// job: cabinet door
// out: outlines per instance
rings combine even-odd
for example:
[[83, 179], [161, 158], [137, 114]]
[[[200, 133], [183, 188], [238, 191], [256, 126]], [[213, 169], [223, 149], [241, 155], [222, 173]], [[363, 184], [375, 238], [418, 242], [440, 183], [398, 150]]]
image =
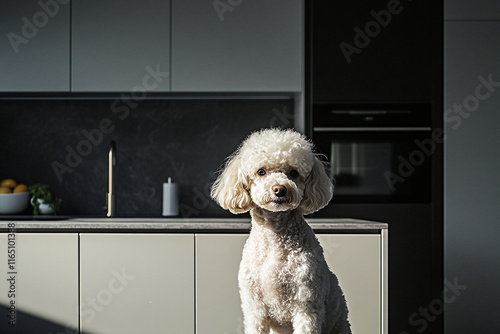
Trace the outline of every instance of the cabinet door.
[[82, 332], [99, 334], [154, 333], [194, 333], [194, 235], [168, 234], [82, 234], [80, 238], [81, 316], [80, 323]]
[[312, 28], [313, 32], [312, 43], [312, 94], [314, 102], [324, 102], [339, 101], [372, 103], [377, 102], [425, 102], [431, 100], [437, 71], [438, 79], [441, 72], [435, 59], [439, 59], [442, 46], [439, 38], [442, 19], [439, 15], [442, 5], [441, 1], [412, 1], [406, 2], [379, 0], [360, 0], [356, 1], [312, 1]]
[[122, 0], [101, 1], [97, 0], [72, 0], [72, 91], [78, 92], [123, 91], [134, 93], [142, 98], [145, 91], [169, 91], [169, 43], [170, 33], [169, 29], [170, 5], [169, 0], [146, 0], [142, 1]]
[[302, 1], [295, 0], [248, 1], [206, 0], [172, 0], [172, 91], [217, 92], [259, 92], [270, 91], [293, 92], [302, 90], [303, 55], [303, 30]]
[[[500, 197], [500, 157], [499, 153], [500, 141], [500, 65], [500, 21], [449, 21], [445, 23], [445, 131], [446, 135], [444, 172], [445, 178], [444, 186], [445, 266], [445, 309], [444, 313], [446, 333], [473, 333], [485, 327], [489, 333], [500, 333], [499, 301], [500, 293], [498, 285], [500, 254], [498, 246], [500, 207], [497, 202]], [[450, 283], [456, 284], [457, 280], [466, 290], [450, 288]], [[464, 174], [468, 179], [474, 182], [464, 182]]]
[[218, 333], [222, 334], [237, 333], [243, 333], [243, 317], [238, 286], [238, 273], [243, 247], [248, 235], [222, 234], [205, 234], [196, 236], [196, 322], [197, 334], [211, 334]]
[[[0, 306], [1, 312], [0, 333], [74, 333], [78, 326], [78, 234], [35, 234], [15, 233], [11, 235], [2, 232], [0, 236], [0, 271], [2, 275], [0, 282]], [[15, 326], [8, 323], [15, 320]]]
[[0, 5], [0, 56], [0, 91], [9, 92], [45, 92], [58, 91], [65, 92], [69, 91], [70, 51], [69, 13], [70, 9], [69, 1], [39, 1], [17, 0], [1, 0]]
[[[382, 279], [383, 267], [382, 244], [380, 235], [317, 235], [324, 250], [325, 257], [331, 269], [337, 276], [347, 300], [349, 311], [349, 319], [351, 323], [353, 332], [363, 334], [387, 333], [383, 321], [385, 315], [386, 290]], [[196, 314], [197, 334], [224, 333], [243, 333], [243, 317], [239, 295], [237, 276], [243, 247], [248, 235], [196, 235], [196, 301], [197, 309]]]
[[478, 21], [487, 21], [500, 20], [500, 7], [498, 1], [486, 0], [478, 0], [474, 1], [466, 0], [447, 0], [445, 3], [445, 20], [454, 21], [460, 20], [469, 21], [475, 20]]
[[325, 258], [332, 272], [336, 274], [346, 299], [349, 312], [349, 319], [353, 333], [360, 334], [369, 334], [382, 333], [383, 300], [382, 285], [381, 239], [380, 235], [317, 235], [324, 250]]

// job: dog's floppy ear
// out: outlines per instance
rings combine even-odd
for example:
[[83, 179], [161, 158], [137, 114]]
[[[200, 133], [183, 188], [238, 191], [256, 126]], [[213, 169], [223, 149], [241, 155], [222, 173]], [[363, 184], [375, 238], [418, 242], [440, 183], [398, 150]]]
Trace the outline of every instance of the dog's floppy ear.
[[321, 209], [329, 203], [333, 195], [333, 186], [332, 182], [326, 173], [324, 164], [316, 157], [314, 157], [314, 165], [310, 174], [306, 181], [303, 199], [300, 205], [300, 209], [304, 215], [310, 214]]
[[249, 193], [249, 181], [248, 177], [240, 168], [241, 160], [238, 153], [237, 153], [230, 157], [224, 169], [212, 186], [211, 191], [211, 196], [221, 207], [230, 211], [235, 214], [244, 213], [250, 210], [252, 207], [253, 202]]

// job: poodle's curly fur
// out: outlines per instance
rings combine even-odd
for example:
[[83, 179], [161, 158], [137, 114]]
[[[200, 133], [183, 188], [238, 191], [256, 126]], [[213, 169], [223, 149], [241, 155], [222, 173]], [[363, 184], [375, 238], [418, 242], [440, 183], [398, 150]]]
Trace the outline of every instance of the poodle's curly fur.
[[222, 207], [236, 214], [250, 211], [252, 219], [251, 233], [244, 247], [238, 278], [244, 316], [245, 334], [290, 333], [299, 334], [347, 334], [352, 332], [347, 317], [347, 306], [336, 276], [331, 272], [324, 258], [323, 251], [314, 233], [302, 216], [324, 208], [332, 198], [333, 186], [325, 171], [324, 166], [313, 151], [313, 144], [302, 135], [293, 130], [265, 129], [250, 135], [227, 161], [225, 167], [213, 185], [211, 195]]

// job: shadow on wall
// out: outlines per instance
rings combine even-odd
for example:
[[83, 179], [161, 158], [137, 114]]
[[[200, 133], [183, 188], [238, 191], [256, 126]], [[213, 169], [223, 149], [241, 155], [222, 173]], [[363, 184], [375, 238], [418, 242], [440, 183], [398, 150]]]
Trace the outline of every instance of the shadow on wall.
[[117, 145], [116, 188], [116, 215], [150, 217], [161, 216], [162, 185], [169, 177], [180, 186], [179, 202], [180, 216], [186, 218], [232, 216], [216, 205], [209, 197], [209, 187], [215, 178], [215, 174], [226, 158], [250, 132], [269, 126], [293, 127], [293, 99], [280, 99], [186, 100], [168, 100], [154, 99], [137, 102], [116, 99], [84, 100], [0, 100], [0, 123], [2, 127], [0, 134], [0, 156], [2, 160], [0, 167], [0, 178], [13, 178], [25, 184], [41, 183], [48, 184], [53, 192], [64, 201], [62, 214], [75, 215], [104, 215], [107, 189], [107, 158], [110, 140], [114, 140]]

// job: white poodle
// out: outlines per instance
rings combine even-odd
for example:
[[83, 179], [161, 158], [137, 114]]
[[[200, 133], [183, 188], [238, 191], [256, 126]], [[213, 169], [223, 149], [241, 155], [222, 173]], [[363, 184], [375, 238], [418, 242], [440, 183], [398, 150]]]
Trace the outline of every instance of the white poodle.
[[212, 187], [212, 197], [224, 208], [236, 214], [250, 211], [252, 219], [251, 233], [245, 245], [239, 271], [239, 283], [246, 334], [280, 333], [309, 334], [340, 334], [351, 333], [345, 299], [336, 277], [329, 269], [325, 261], [322, 249], [314, 233], [303, 217], [324, 207], [332, 197], [333, 186], [326, 173], [323, 165], [313, 151], [313, 144], [300, 134], [292, 130], [267, 129], [251, 134], [228, 160], [224, 169]]

